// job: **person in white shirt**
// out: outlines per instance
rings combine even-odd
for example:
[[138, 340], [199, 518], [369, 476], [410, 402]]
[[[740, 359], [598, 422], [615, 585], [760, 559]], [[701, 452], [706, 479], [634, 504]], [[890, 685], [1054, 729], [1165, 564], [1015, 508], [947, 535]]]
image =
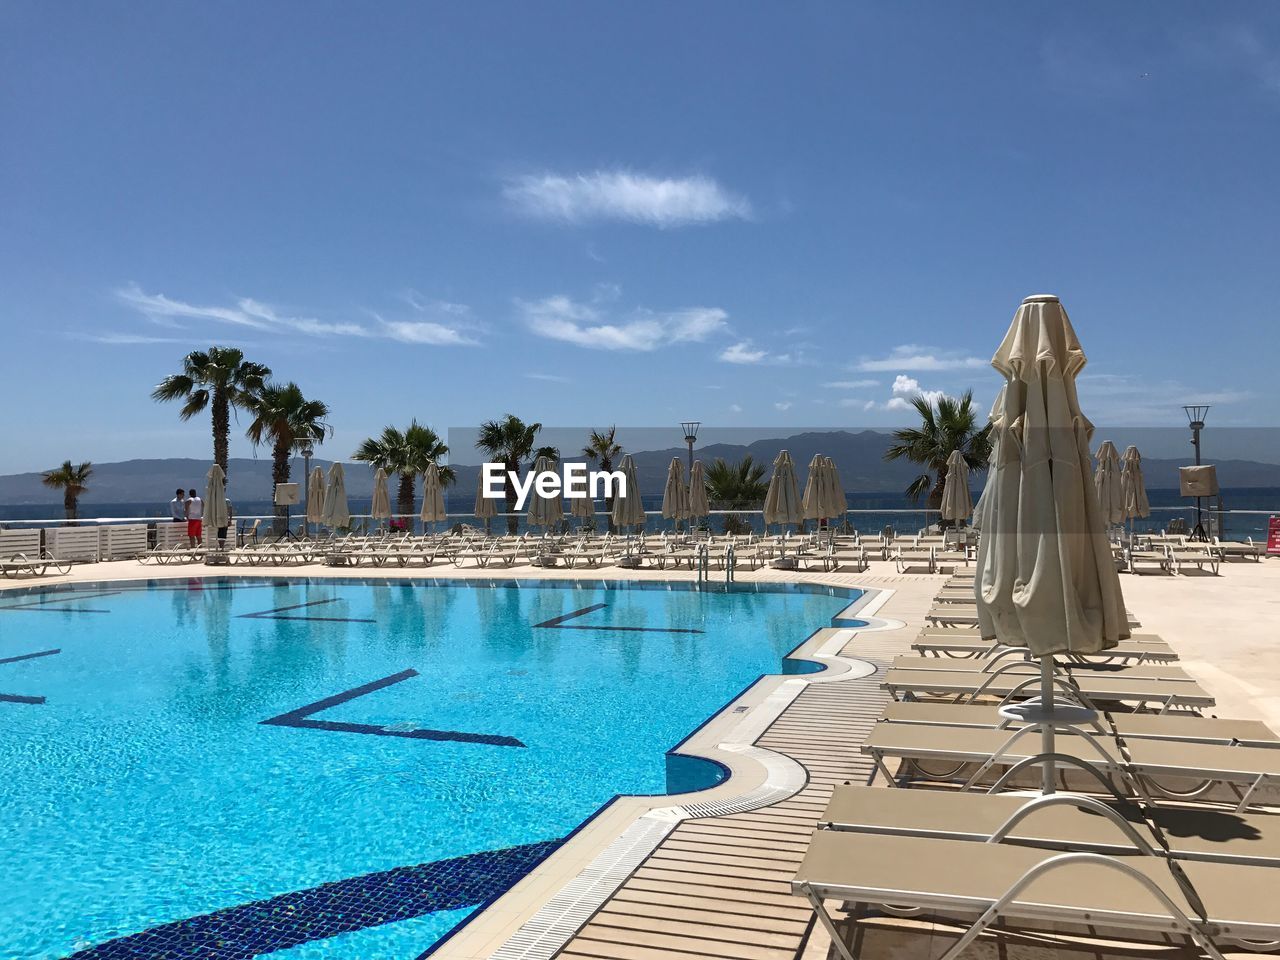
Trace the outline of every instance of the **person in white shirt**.
[[176, 495], [169, 503], [171, 514], [171, 518], [173, 522], [185, 522], [187, 517], [186, 513], [185, 492], [180, 488], [176, 490]]
[[199, 497], [195, 489], [190, 489], [186, 503], [187, 532], [190, 547], [194, 547], [202, 543], [202, 522], [204, 506], [203, 500]]

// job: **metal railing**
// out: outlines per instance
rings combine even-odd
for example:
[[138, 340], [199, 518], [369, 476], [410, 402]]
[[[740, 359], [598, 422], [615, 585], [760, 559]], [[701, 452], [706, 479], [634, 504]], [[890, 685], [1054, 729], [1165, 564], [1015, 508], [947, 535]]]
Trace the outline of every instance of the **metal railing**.
[[[440, 532], [461, 524], [496, 533], [508, 532], [508, 520], [514, 517], [516, 532], [543, 529], [529, 526], [526, 514], [499, 513], [486, 522], [470, 512], [449, 513], [444, 521], [426, 525], [415, 515], [398, 514], [380, 520], [369, 514], [353, 514], [346, 532], [371, 533], [388, 528], [389, 521], [396, 521], [408, 532]], [[855, 508], [847, 510], [841, 523], [831, 524], [837, 529], [855, 529], [865, 535], [878, 533], [888, 525], [900, 535], [912, 535], [939, 522], [939, 511], [922, 508]], [[1280, 505], [1274, 510], [1229, 510], [1205, 512], [1212, 533], [1227, 541], [1250, 537], [1256, 541], [1265, 539], [1269, 517], [1280, 515]], [[154, 529], [177, 523], [164, 516], [78, 518], [73, 521], [56, 517], [0, 520], [0, 531], [38, 528], [97, 527], [126, 524], [148, 524], [154, 542]], [[1166, 529], [1172, 519], [1180, 518], [1194, 525], [1195, 506], [1152, 506], [1150, 517], [1129, 523], [1135, 533], [1153, 533]], [[758, 533], [766, 533], [762, 510], [713, 510], [706, 520], [694, 527], [723, 533], [728, 517]], [[269, 536], [278, 518], [273, 514], [253, 514], [236, 517], [231, 524], [241, 536], [257, 521], [259, 538]], [[646, 510], [643, 531], [653, 533], [675, 529], [676, 523], [661, 516], [660, 510]], [[317, 531], [316, 524], [307, 524], [302, 515], [289, 517], [289, 529], [295, 536]], [[602, 534], [608, 528], [608, 513], [596, 512], [588, 528]], [[557, 529], [580, 530], [587, 523], [567, 515]], [[804, 527], [811, 530], [816, 526], [811, 520]], [[206, 523], [206, 537], [213, 533]]]

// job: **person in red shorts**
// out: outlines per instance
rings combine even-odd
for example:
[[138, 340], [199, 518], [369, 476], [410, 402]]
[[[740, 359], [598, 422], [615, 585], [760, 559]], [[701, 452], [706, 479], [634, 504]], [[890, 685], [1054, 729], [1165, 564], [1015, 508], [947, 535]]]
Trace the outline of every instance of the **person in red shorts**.
[[202, 543], [202, 524], [204, 505], [203, 500], [198, 495], [196, 489], [190, 489], [186, 503], [187, 533], [190, 547], [194, 547]]

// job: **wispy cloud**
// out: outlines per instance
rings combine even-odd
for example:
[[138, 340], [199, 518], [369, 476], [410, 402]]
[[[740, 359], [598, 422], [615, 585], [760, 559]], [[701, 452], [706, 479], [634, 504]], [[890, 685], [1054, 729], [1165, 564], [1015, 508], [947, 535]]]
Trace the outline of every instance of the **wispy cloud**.
[[775, 353], [758, 347], [750, 340], [742, 340], [729, 345], [719, 353], [717, 359], [723, 362], [741, 365], [791, 365], [805, 362], [803, 350], [799, 349], [793, 352]]
[[[270, 334], [301, 334], [314, 337], [346, 337], [388, 339], [410, 344], [445, 346], [477, 345], [474, 332], [477, 327], [465, 305], [427, 300], [411, 292], [403, 297], [414, 313], [410, 318], [387, 319], [370, 310], [373, 325], [352, 321], [330, 321], [312, 317], [283, 313], [267, 303], [248, 297], [237, 298], [232, 305], [200, 305], [172, 298], [162, 293], [146, 293], [135, 283], [114, 291], [118, 300], [159, 325], [170, 327], [189, 326], [189, 321], [204, 321], [248, 328]], [[118, 338], [106, 342], [125, 343]]]
[[763, 362], [768, 356], [767, 351], [753, 348], [750, 341], [741, 341], [725, 348], [719, 355], [719, 359], [724, 362], [739, 364], [755, 364]]
[[905, 344], [894, 347], [886, 358], [863, 358], [855, 365], [855, 369], [868, 372], [923, 371], [938, 371], [968, 369], [981, 369], [989, 366], [989, 361], [955, 351], [945, 351], [930, 347], [912, 344]]
[[582, 174], [562, 175], [552, 173], [522, 176], [508, 182], [503, 189], [504, 196], [514, 209], [528, 216], [567, 223], [578, 223], [603, 220], [621, 221], [669, 228], [751, 217], [751, 205], [747, 199], [725, 190], [712, 178], [700, 175], [680, 178], [661, 178], [619, 170], [603, 170]]
[[[176, 343], [187, 344], [191, 342], [191, 337], [171, 337], [155, 336], [118, 332], [112, 332], [97, 334], [74, 332], [70, 332], [66, 335], [72, 339], [107, 345], [133, 345], [172, 344]], [[224, 344], [231, 342], [223, 340]]]
[[516, 300], [516, 306], [530, 330], [539, 336], [591, 349], [647, 352], [672, 344], [703, 341], [727, 328], [727, 313], [722, 309], [710, 307], [695, 307], [666, 312], [638, 308], [614, 317], [602, 302], [582, 303], [562, 294], [531, 302]]
[[1239, 22], [1224, 24], [1214, 29], [1200, 30], [1182, 37], [1179, 44], [1183, 55], [1194, 64], [1215, 70], [1240, 72], [1254, 80], [1258, 86], [1268, 94], [1280, 96], [1280, 43], [1271, 41], [1254, 27]]
[[876, 379], [858, 379], [854, 380], [845, 380], [824, 382], [822, 386], [829, 389], [852, 390], [874, 387], [879, 385], [880, 381]]
[[788, 401], [780, 401], [774, 403], [774, 408], [780, 412], [784, 412], [792, 408], [794, 402]]
[[1134, 425], [1185, 425], [1186, 421], [1182, 406], [1189, 403], [1199, 403], [1222, 406], [1244, 403], [1254, 399], [1257, 395], [1250, 391], [1220, 387], [1213, 389], [1193, 387], [1174, 379], [1151, 380], [1137, 375], [1121, 375], [1087, 371], [1078, 378], [1078, 390], [1083, 411], [1094, 422]]
[[525, 378], [536, 380], [555, 383], [567, 383], [571, 382], [569, 378], [559, 375], [535, 372], [529, 372], [524, 374]]

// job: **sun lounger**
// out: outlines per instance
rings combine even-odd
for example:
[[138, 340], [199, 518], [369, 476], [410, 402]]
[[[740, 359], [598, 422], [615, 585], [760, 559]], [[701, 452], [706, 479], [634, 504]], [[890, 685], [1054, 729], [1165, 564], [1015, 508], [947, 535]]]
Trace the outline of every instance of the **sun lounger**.
[[70, 571], [71, 565], [70, 561], [61, 561], [47, 551], [41, 550], [29, 554], [25, 552], [17, 552], [6, 558], [0, 560], [0, 570], [7, 578], [14, 578], [25, 575], [39, 577], [46, 575], [51, 568], [57, 575], [65, 575]]
[[[983, 640], [976, 633], [954, 638], [945, 635], [950, 631], [921, 631], [911, 648], [921, 654], [932, 655], [933, 659], [950, 658], [991, 658], [1013, 651], [1022, 652], [1024, 648], [1011, 647], [992, 640]], [[1178, 659], [1176, 653], [1154, 634], [1133, 636], [1100, 654], [1081, 655], [1078, 660], [1099, 663], [1132, 661], [1141, 662], [1168, 662]], [[1137, 640], [1141, 637], [1154, 638], [1147, 641]], [[1078, 658], [1072, 657], [1069, 661], [1073, 662]]]
[[[818, 830], [792, 883], [792, 892], [808, 898], [844, 960], [855, 960], [827, 911], [824, 900], [891, 905], [968, 919], [979, 917], [939, 960], [953, 960], [998, 919], [1007, 923], [1084, 924], [1123, 936], [1143, 930], [1158, 936], [1172, 931], [1189, 938], [1215, 960], [1222, 960], [1214, 939], [1273, 941], [1280, 937], [1280, 898], [1274, 897], [1274, 878], [1271, 867], [1192, 862], [1180, 863], [1181, 881], [1162, 857], [1113, 857], [1087, 852], [1063, 853], [1006, 843], [973, 844], [967, 841]], [[1189, 897], [1184, 882], [1195, 892]]]
[[[1280, 747], [1280, 737], [1261, 721], [1211, 717], [1175, 713], [1157, 714], [1112, 712], [1098, 719], [1104, 730], [1112, 728], [1124, 739], [1162, 739], [1272, 748]], [[1001, 716], [997, 707], [990, 705], [911, 701], [887, 703], [879, 722], [951, 726], [967, 726], [989, 729], [1006, 727], [1012, 729], [1020, 725]]]
[[[1176, 707], [1199, 708], [1213, 706], [1215, 701], [1194, 681], [1187, 679], [1127, 678], [1123, 676], [1087, 675], [1057, 680], [1058, 691], [1089, 701], [1114, 701], [1160, 706], [1160, 713]], [[916, 699], [921, 694], [952, 698], [956, 702], [964, 702], [981, 695], [1002, 698], [1020, 695], [1031, 696], [1039, 693], [1037, 676], [1000, 674], [986, 677], [943, 671], [889, 669], [881, 686], [896, 699]]]
[[1173, 574], [1172, 561], [1168, 552], [1163, 546], [1153, 546], [1148, 548], [1134, 548], [1125, 552], [1125, 565], [1129, 572], [1138, 573], [1140, 567], [1152, 567], [1161, 572]]
[[[935, 624], [960, 625], [978, 625], [977, 605], [971, 600], [967, 603], [958, 602], [942, 603], [934, 603], [924, 619]], [[1128, 618], [1129, 627], [1138, 627], [1142, 625], [1129, 613]]]
[[1158, 829], [1168, 846], [1168, 854], [1177, 859], [1280, 867], [1280, 817], [1232, 812], [1209, 808], [1139, 807], [1133, 804], [1105, 804], [1091, 798], [1059, 794], [1056, 800], [1004, 794], [997, 795], [935, 790], [893, 790], [857, 785], [836, 785], [818, 826], [825, 829], [982, 842], [1004, 842], [1061, 850], [1088, 850], [1107, 854], [1164, 853], [1164, 844], [1152, 828]]
[[[1151, 790], [1180, 799], [1203, 794], [1205, 787], [1218, 783], [1229, 784], [1237, 792], [1239, 813], [1248, 809], [1256, 790], [1280, 782], [1280, 749], [1170, 740], [1126, 739], [1123, 751], [1115, 741], [1104, 736], [1059, 732], [1056, 741], [1057, 756], [1076, 758], [1078, 767], [1090, 767], [1134, 786], [1144, 797]], [[892, 785], [899, 781], [884, 761], [889, 758], [910, 761], [916, 771], [915, 761], [940, 761], [961, 765], [935, 777], [953, 781], [960, 769], [977, 765], [962, 781], [966, 788], [975, 784], [993, 766], [1011, 767], [1039, 754], [1039, 735], [1034, 729], [1006, 730], [893, 723], [878, 723], [860, 749], [871, 757]], [[1199, 781], [1194, 789], [1179, 792], [1162, 785], [1159, 778]]]
[[929, 573], [935, 573], [937, 569], [936, 547], [932, 545], [921, 545], [917, 543], [906, 541], [895, 541], [892, 547], [888, 550], [889, 558], [894, 561], [898, 573], [904, 573], [909, 569], [917, 567], [925, 567]]
[[1242, 559], [1249, 558], [1259, 562], [1266, 553], [1266, 543], [1256, 542], [1250, 537], [1246, 537], [1244, 541], [1223, 541], [1213, 538], [1212, 546], [1224, 561], [1236, 558]]
[[1195, 565], [1202, 573], [1207, 567], [1212, 574], [1218, 575], [1220, 556], [1209, 544], [1203, 543], [1187, 542], [1177, 546], [1167, 546], [1166, 551], [1169, 557], [1172, 570], [1175, 574], [1180, 574], [1184, 566]]
[[[953, 672], [975, 675], [990, 674], [1003, 668], [1008, 675], [1040, 675], [1040, 660], [1026, 658], [1015, 648], [1011, 648], [1012, 655], [1000, 658], [964, 659], [901, 655], [895, 657], [890, 668], [897, 670], [919, 670]], [[1167, 664], [1114, 664], [1073, 662], [1058, 660], [1059, 667], [1074, 675], [1114, 677], [1161, 679], [1191, 679], [1181, 667]]]

